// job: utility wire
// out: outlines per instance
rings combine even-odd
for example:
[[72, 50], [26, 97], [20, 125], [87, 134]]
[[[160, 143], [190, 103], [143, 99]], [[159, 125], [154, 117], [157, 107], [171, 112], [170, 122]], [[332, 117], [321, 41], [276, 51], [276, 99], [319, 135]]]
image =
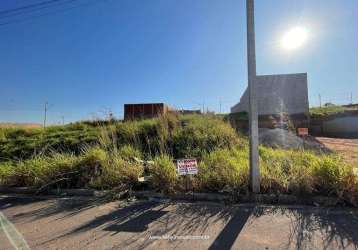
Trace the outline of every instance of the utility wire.
[[30, 9], [30, 5], [19, 8], [9, 10], [5, 11], [0, 11], [0, 19], [8, 18], [34, 13], [38, 12], [39, 10], [48, 9], [54, 7], [56, 7], [67, 4], [78, 0], [54, 0], [52, 1], [46, 3], [48, 4], [43, 4], [41, 5], [37, 4], [37, 5], [31, 8]]
[[[9, 24], [18, 23], [33, 19], [49, 15], [58, 13], [63, 12], [77, 8], [88, 6], [92, 4], [95, 4], [101, 2], [102, 1], [97, 0], [92, 1], [88, 2], [81, 4], [80, 4], [67, 8], [60, 9], [56, 11], [53, 11], [47, 12], [43, 14], [34, 16], [30, 16], [26, 18], [18, 19], [13, 20], [5, 22], [0, 22], [0, 26], [4, 26]], [[102, 2], [107, 1], [105, 0], [101, 0], [103, 1]], [[77, 0], [72, 0], [75, 1]]]
[[33, 4], [20, 7], [6, 10], [0, 11], [0, 15], [3, 14], [5, 14], [19, 11], [29, 9], [40, 6], [51, 4], [56, 2], [63, 1], [61, 0], [48, 0], [50, 1], [45, 1], [38, 3]]

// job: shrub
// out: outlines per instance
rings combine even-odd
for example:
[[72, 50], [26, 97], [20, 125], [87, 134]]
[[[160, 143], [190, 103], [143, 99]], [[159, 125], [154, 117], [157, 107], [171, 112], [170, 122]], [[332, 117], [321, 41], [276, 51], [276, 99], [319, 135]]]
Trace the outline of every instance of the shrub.
[[110, 160], [107, 164], [103, 166], [101, 173], [95, 180], [91, 182], [91, 186], [95, 188], [102, 189], [110, 189], [119, 186], [123, 185], [128, 188], [130, 188], [138, 183], [138, 179], [141, 175], [143, 171], [142, 167], [139, 163], [127, 160], [122, 158], [118, 155], [112, 155]]
[[354, 176], [353, 172], [351, 167], [344, 163], [340, 157], [336, 156], [322, 156], [319, 160], [319, 164], [315, 164], [312, 169], [312, 178], [314, 178], [315, 188], [317, 192], [330, 195], [331, 194], [340, 195], [346, 190], [347, 186], [346, 180], [351, 176]]
[[8, 176], [8, 185], [23, 186], [39, 186], [44, 185], [54, 180], [64, 178], [65, 173], [69, 172], [76, 166], [77, 162], [77, 158], [72, 155], [66, 154], [60, 154], [56, 153], [51, 156], [37, 156], [31, 159], [25, 161], [21, 161], [13, 165], [10, 177]]
[[173, 152], [176, 158], [189, 157], [196, 157], [201, 158], [205, 154], [218, 149], [229, 148], [238, 143], [238, 138], [234, 130], [230, 125], [215, 117], [209, 116], [192, 115], [188, 116], [183, 116], [181, 120], [182, 124], [174, 133], [173, 138]]
[[80, 158], [79, 166], [89, 167], [94, 166], [92, 167], [105, 165], [108, 159], [108, 156], [107, 152], [99, 147], [92, 147], [94, 148], [89, 148], [85, 149], [83, 154]]
[[126, 160], [133, 160], [134, 158], [141, 159], [142, 157], [142, 153], [137, 149], [130, 145], [124, 145], [118, 149], [118, 155], [122, 158]]
[[176, 172], [176, 168], [172, 158], [171, 158], [167, 155], [161, 155], [154, 158], [154, 163], [150, 168], [150, 173], [152, 177], [151, 183], [153, 187], [161, 191], [166, 192], [173, 192], [178, 181], [178, 177]]
[[267, 193], [269, 192], [282, 193], [287, 192], [288, 181], [289, 177], [289, 171], [292, 163], [287, 152], [283, 151], [274, 150], [269, 148], [260, 147], [259, 153], [261, 161], [260, 160], [261, 188], [261, 192]]
[[157, 129], [158, 119], [146, 119], [148, 120], [126, 122], [117, 125], [117, 133], [118, 141], [119, 145], [129, 144], [138, 149], [147, 155], [154, 155], [160, 151], [160, 141], [157, 133]]
[[5, 162], [1, 163], [0, 161], [0, 185], [4, 185], [7, 186], [12, 184], [10, 180], [10, 179], [14, 174], [14, 166], [12, 162]]
[[352, 167], [346, 164], [341, 158], [336, 155], [315, 155], [313, 152], [303, 151], [283, 150], [260, 147], [261, 167], [261, 186], [262, 192], [291, 192], [298, 195], [316, 194], [329, 195], [336, 195], [341, 196], [349, 187], [348, 183], [354, 183], [351, 177], [354, 176], [352, 172]]
[[248, 163], [247, 150], [242, 150], [232, 149], [230, 150], [220, 150], [214, 151], [204, 156], [203, 159], [199, 165], [199, 171], [198, 175], [196, 179], [197, 184], [196, 185], [199, 190], [215, 191], [219, 191], [224, 189], [231, 192], [246, 191], [248, 184]]

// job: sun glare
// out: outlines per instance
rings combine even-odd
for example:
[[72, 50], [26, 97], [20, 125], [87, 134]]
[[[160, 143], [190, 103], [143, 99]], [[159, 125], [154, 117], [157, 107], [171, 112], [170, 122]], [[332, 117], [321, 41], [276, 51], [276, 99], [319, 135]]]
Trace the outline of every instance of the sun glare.
[[307, 29], [306, 29], [302, 27], [295, 27], [287, 32], [283, 37], [281, 41], [281, 44], [284, 49], [290, 50], [295, 49], [300, 47], [306, 42], [308, 35]]

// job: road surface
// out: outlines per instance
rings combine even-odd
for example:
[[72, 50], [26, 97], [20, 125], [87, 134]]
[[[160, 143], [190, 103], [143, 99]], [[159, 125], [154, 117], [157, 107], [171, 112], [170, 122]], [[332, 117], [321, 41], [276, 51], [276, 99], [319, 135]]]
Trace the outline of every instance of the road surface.
[[[4, 217], [16, 230], [5, 229], [2, 221], [0, 232], [0, 249], [15, 249], [14, 245], [28, 247], [32, 249], [225, 249], [358, 249], [358, 213], [357, 209], [341, 208], [326, 208], [299, 206], [281, 206], [227, 205], [214, 203], [196, 202], [142, 201], [126, 202], [122, 201], [108, 202], [78, 198], [35, 198], [19, 196], [4, 196], [0, 197], [0, 210]], [[21, 242], [22, 236], [26, 243]], [[11, 244], [11, 239], [17, 241]]]

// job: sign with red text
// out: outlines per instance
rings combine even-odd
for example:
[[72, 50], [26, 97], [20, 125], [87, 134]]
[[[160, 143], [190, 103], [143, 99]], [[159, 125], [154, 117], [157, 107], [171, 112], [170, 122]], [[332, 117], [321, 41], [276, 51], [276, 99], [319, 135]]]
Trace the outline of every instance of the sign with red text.
[[177, 162], [177, 173], [180, 175], [190, 175], [197, 174], [198, 172], [197, 160], [195, 159], [178, 159]]
[[297, 131], [298, 131], [298, 135], [301, 136], [306, 136], [310, 133], [308, 133], [308, 128], [298, 128]]

